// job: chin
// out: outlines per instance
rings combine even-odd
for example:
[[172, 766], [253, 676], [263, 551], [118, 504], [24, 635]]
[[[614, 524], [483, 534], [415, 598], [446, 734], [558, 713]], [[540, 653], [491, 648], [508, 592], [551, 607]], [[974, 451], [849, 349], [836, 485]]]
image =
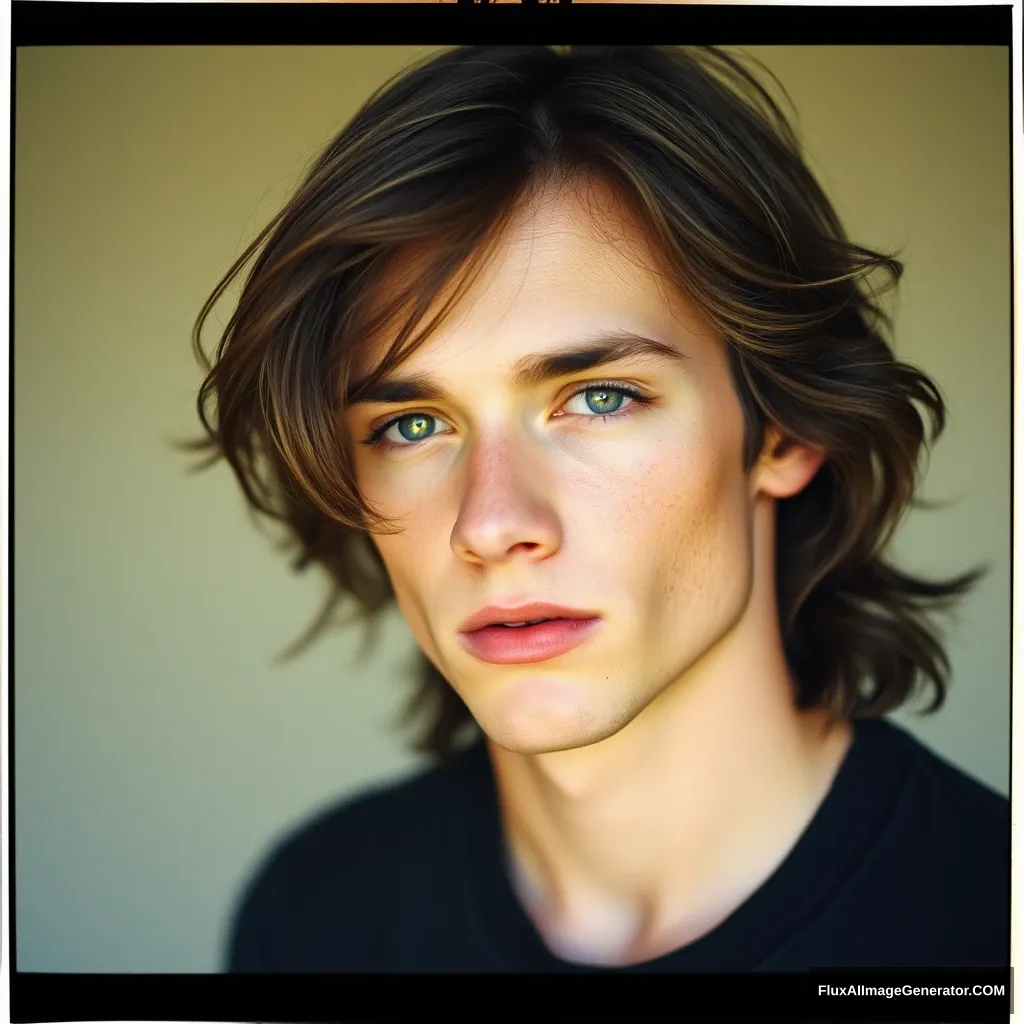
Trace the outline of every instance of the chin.
[[518, 700], [506, 702], [503, 707], [491, 707], [473, 715], [489, 739], [498, 746], [512, 753], [534, 755], [582, 748], [598, 743], [616, 734], [636, 716], [621, 709], [590, 709], [578, 701], [533, 699], [527, 700], [520, 694]]

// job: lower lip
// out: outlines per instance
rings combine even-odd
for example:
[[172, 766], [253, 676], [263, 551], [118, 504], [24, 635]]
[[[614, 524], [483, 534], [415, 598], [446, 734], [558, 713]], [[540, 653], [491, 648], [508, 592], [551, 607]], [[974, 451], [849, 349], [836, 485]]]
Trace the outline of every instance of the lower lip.
[[583, 619], [553, 619], [531, 626], [512, 627], [490, 626], [468, 633], [460, 633], [460, 639], [464, 647], [479, 660], [495, 664], [513, 664], [545, 661], [565, 653], [583, 643], [601, 622], [599, 618]]

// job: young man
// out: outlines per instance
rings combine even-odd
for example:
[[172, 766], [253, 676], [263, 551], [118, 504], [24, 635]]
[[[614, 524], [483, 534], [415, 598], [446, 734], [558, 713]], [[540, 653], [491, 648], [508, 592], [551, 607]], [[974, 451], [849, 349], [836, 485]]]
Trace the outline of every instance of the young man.
[[736, 60], [714, 50], [468, 48], [438, 56], [378, 92], [323, 155], [295, 197], [226, 276], [199, 319], [259, 249], [200, 399], [211, 450], [231, 462], [253, 507], [289, 525], [303, 559], [329, 568], [341, 597], [369, 614], [397, 600], [425, 657], [418, 706], [430, 712], [424, 743], [443, 763], [418, 777], [334, 808], [278, 846], [250, 887], [236, 917], [228, 966], [235, 971], [793, 971], [813, 967], [970, 967], [1008, 964], [1008, 803], [881, 718], [924, 680], [942, 702], [946, 658], [921, 612], [966, 591], [974, 575], [939, 584], [900, 573], [882, 552], [914, 490], [917, 459], [927, 433], [918, 405], [942, 428], [942, 399], [927, 377], [893, 358], [864, 278], [874, 270], [900, 276], [896, 260], [848, 243], [779, 109]]

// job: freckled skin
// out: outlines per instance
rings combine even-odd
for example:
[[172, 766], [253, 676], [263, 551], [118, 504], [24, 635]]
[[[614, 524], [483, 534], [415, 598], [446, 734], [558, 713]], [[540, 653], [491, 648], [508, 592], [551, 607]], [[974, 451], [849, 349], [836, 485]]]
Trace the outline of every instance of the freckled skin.
[[[429, 372], [442, 379], [453, 400], [449, 405], [361, 406], [347, 413], [357, 438], [398, 413], [423, 412], [439, 418], [438, 432], [416, 446], [389, 451], [356, 446], [356, 474], [363, 492], [379, 510], [404, 522], [402, 534], [375, 537], [403, 612], [421, 646], [455, 687], [489, 737], [506, 749], [530, 753], [586, 746], [620, 731], [669, 687], [682, 684], [688, 669], [733, 628], [748, 603], [752, 582], [751, 487], [741, 465], [743, 422], [722, 343], [650, 270], [653, 260], [627, 216], [607, 201], [599, 208], [600, 232], [576, 197], [567, 195], [535, 202], [509, 229], [498, 255], [444, 326], [402, 366], [402, 372]], [[602, 628], [579, 648], [546, 663], [500, 666], [481, 663], [458, 645], [458, 624], [484, 604], [508, 598], [537, 598], [599, 612]], [[665, 339], [687, 357], [683, 362], [623, 362], [515, 393], [506, 386], [507, 371], [522, 355], [557, 350], [573, 339], [617, 328]], [[581, 383], [632, 382], [655, 400], [648, 409], [633, 405], [604, 419], [587, 418], [584, 398], [566, 399]], [[383, 346], [368, 349], [356, 373], [368, 368]]]

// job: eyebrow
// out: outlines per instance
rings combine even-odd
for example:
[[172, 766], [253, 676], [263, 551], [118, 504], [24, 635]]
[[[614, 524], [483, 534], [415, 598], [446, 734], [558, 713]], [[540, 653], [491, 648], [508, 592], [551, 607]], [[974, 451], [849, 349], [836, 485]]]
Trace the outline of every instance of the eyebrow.
[[[513, 390], [524, 390], [542, 383], [611, 363], [630, 359], [644, 361], [685, 360], [685, 354], [663, 341], [625, 331], [589, 337], [570, 347], [554, 352], [523, 356], [514, 366], [508, 383]], [[404, 376], [388, 376], [362, 391], [365, 386], [365, 379], [349, 386], [347, 397], [348, 405], [364, 403], [397, 403], [417, 401], [443, 401], [449, 397], [440, 381], [431, 374]]]

